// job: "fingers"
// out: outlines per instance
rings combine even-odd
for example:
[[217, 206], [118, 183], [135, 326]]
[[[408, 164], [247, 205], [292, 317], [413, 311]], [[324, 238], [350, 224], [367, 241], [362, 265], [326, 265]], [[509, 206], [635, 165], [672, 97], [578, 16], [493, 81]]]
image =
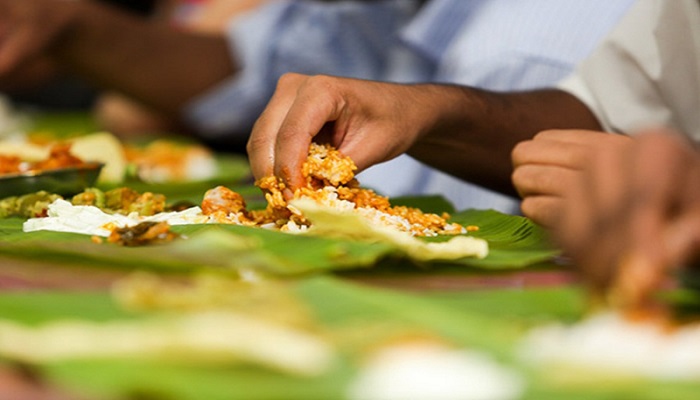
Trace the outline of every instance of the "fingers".
[[564, 166], [571, 168], [578, 169], [590, 162], [586, 153], [581, 150], [587, 147], [593, 146], [603, 142], [610, 146], [617, 146], [631, 141], [627, 136], [586, 130], [549, 130], [538, 133], [531, 140], [520, 142], [512, 151], [512, 161], [514, 167], [530, 164], [548, 164]]
[[555, 196], [538, 195], [536, 196], [527, 196], [521, 203], [521, 210], [524, 216], [528, 217], [534, 222], [546, 228], [553, 228], [559, 219], [564, 205], [563, 198]]
[[[274, 173], [284, 181], [293, 189], [304, 185], [304, 179], [301, 173], [302, 167], [307, 157], [309, 147], [315, 136], [321, 132], [327, 123], [336, 121], [340, 116], [340, 111], [342, 107], [342, 93], [336, 86], [335, 80], [328, 77], [319, 76], [307, 79], [299, 88], [295, 100], [291, 105], [287, 114], [279, 128], [274, 152], [275, 156]], [[340, 149], [343, 138], [338, 132], [332, 131], [332, 142]]]
[[274, 174], [275, 164], [275, 151], [277, 140], [277, 134], [285, 119], [292, 104], [296, 98], [298, 88], [309, 77], [299, 74], [285, 74], [280, 78], [276, 90], [267, 106], [254, 125], [252, 132], [247, 144], [247, 150], [253, 175], [257, 179]]
[[622, 305], [636, 307], [652, 302], [652, 295], [662, 284], [669, 271], [676, 267], [676, 262], [666, 246], [664, 238], [669, 226], [674, 224], [678, 217], [678, 213], [684, 213], [681, 203], [686, 185], [693, 182], [688, 179], [687, 172], [693, 161], [694, 152], [675, 136], [659, 133], [640, 135], [631, 154], [628, 173], [630, 190], [628, 203], [624, 210], [627, 217], [627, 221], [622, 221], [628, 228], [626, 232], [628, 245], [612, 267], [618, 269], [616, 279], [612, 284], [616, 295], [615, 300]]
[[38, 55], [44, 53], [62, 37], [75, 17], [82, 2], [28, 1], [19, 1], [1, 0], [0, 5], [0, 74], [6, 74], [18, 69]]
[[610, 293], [615, 306], [639, 306], [649, 303], [652, 294], [663, 282], [664, 276], [677, 265], [699, 254], [700, 233], [700, 160], [695, 150], [676, 135], [655, 132], [640, 135], [623, 146], [594, 146], [590, 164], [575, 178], [566, 194], [561, 220], [556, 223], [557, 236], [564, 248], [575, 260], [586, 281], [596, 291]]
[[521, 208], [523, 215], [531, 219], [536, 223], [545, 227], [553, 227], [560, 216], [563, 207], [564, 197], [571, 184], [576, 179], [577, 171], [557, 166], [541, 165], [525, 165], [516, 169], [513, 174], [512, 179], [522, 197]]
[[[313, 77], [297, 74], [286, 74], [280, 78], [276, 90], [270, 102], [254, 126], [247, 148], [253, 174], [258, 179], [273, 174], [283, 180], [291, 190], [303, 186], [305, 182], [302, 172], [302, 166], [308, 155], [309, 147], [315, 136], [319, 134], [327, 123], [335, 121], [340, 115], [342, 104], [342, 92], [338, 89], [334, 78], [319, 76]], [[342, 141], [342, 137], [332, 139], [336, 142]]]
[[258, 178], [273, 174], [281, 178], [292, 190], [305, 185], [302, 170], [311, 142], [321, 140], [330, 143], [346, 156], [354, 161], [359, 171], [370, 166], [397, 156], [408, 149], [421, 129], [421, 125], [412, 121], [432, 121], [433, 117], [421, 119], [415, 117], [414, 108], [407, 107], [406, 92], [421, 90], [398, 85], [324, 76], [307, 76], [295, 74], [287, 74], [282, 77], [271, 101], [255, 125], [247, 147], [254, 176]]
[[[633, 164], [635, 171], [632, 181], [633, 193], [633, 201], [629, 207], [632, 243], [630, 251], [647, 259], [651, 263], [663, 269], [673, 268], [678, 258], [678, 253], [682, 253], [686, 250], [672, 250], [677, 254], [672, 254], [663, 237], [670, 227], [679, 226], [683, 233], [690, 233], [692, 238], [692, 231], [685, 231], [682, 224], [677, 224], [697, 207], [700, 181], [693, 166], [697, 164], [695, 151], [676, 135], [654, 133], [644, 135], [639, 139], [634, 156]], [[678, 237], [679, 243], [684, 243], [688, 240]]]
[[[577, 175], [590, 164], [595, 148], [603, 144], [607, 147], [617, 147], [630, 141], [626, 138], [618, 135], [599, 132], [576, 130], [552, 130], [539, 133], [531, 140], [519, 143], [512, 151], [513, 171], [512, 180], [517, 191], [524, 200], [521, 208], [524, 215], [544, 226], [551, 227], [555, 226], [563, 207], [563, 198], [577, 181]], [[532, 197], [538, 197], [538, 199], [528, 200]]]
[[563, 197], [563, 206], [556, 222], [555, 232], [558, 240], [567, 253], [572, 257], [588, 286], [596, 292], [605, 292], [614, 278], [620, 248], [624, 247], [627, 236], [624, 232], [626, 228], [624, 221], [626, 217], [622, 208], [626, 203], [628, 194], [625, 185], [628, 179], [627, 172], [627, 147], [614, 148], [609, 146], [590, 147], [589, 158], [585, 168], [573, 177]]

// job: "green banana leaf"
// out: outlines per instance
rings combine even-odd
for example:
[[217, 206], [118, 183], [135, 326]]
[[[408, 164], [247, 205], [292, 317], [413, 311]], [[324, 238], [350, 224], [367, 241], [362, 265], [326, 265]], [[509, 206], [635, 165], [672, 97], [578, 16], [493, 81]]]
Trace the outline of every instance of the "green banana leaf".
[[98, 122], [91, 113], [78, 111], [70, 112], [65, 111], [59, 112], [49, 112], [42, 111], [38, 112], [31, 112], [29, 115], [29, 122], [26, 130], [34, 134], [47, 134], [56, 137], [71, 137], [93, 133], [100, 129]]
[[545, 230], [535, 224], [526, 217], [506, 215], [493, 210], [465, 210], [452, 216], [452, 220], [464, 225], [475, 225], [479, 227], [478, 231], [472, 233], [473, 236], [487, 240], [490, 247], [490, 256], [481, 260], [470, 260], [469, 265], [485, 268], [508, 266], [514, 268], [522, 267], [549, 260], [560, 253], [552, 244]]
[[550, 259], [559, 252], [550, 245], [543, 230], [525, 218], [488, 211], [471, 210], [453, 215], [457, 222], [477, 225], [481, 228], [472, 235], [488, 240], [491, 249], [486, 259], [465, 258], [437, 264], [414, 264], [395, 248], [385, 243], [369, 243], [331, 238], [289, 234], [256, 228], [227, 225], [198, 225], [176, 226], [172, 229], [186, 237], [165, 245], [129, 248], [106, 244], [94, 244], [88, 236], [53, 232], [22, 232], [22, 220], [15, 218], [0, 220], [0, 254], [22, 258], [110, 267], [127, 267], [132, 265], [161, 270], [187, 270], [210, 267], [215, 268], [256, 269], [280, 275], [292, 275], [373, 267], [385, 264], [401, 264], [404, 270], [443, 267], [489, 269], [501, 270], [527, 267]]
[[[45, 232], [26, 234], [21, 232], [21, 222], [16, 220], [0, 220], [0, 255], [110, 267], [127, 267], [135, 263], [141, 267], [163, 270], [187, 270], [205, 267], [255, 268], [286, 275], [353, 269], [400, 264], [402, 269], [411, 264], [422, 269], [439, 267], [445, 271], [449, 268], [491, 270], [518, 269], [546, 262], [559, 253], [549, 242], [543, 230], [524, 218], [486, 210], [469, 210], [457, 213], [449, 202], [439, 196], [422, 196], [392, 199], [392, 203], [417, 207], [427, 212], [449, 212], [455, 221], [465, 225], [478, 225], [480, 230], [469, 235], [485, 239], [489, 242], [490, 254], [484, 259], [466, 258], [448, 263], [419, 263], [407, 260], [403, 254], [386, 245], [361, 243], [334, 239], [296, 236], [247, 228], [224, 226], [190, 226], [173, 228], [190, 239], [169, 245], [136, 249], [94, 244], [83, 236]], [[165, 194], [169, 202], [184, 201], [198, 204], [206, 190], [218, 185], [228, 186], [244, 196], [251, 209], [264, 207], [264, 200], [259, 189], [251, 185], [249, 166], [243, 157], [228, 155], [217, 155], [221, 173], [211, 180], [196, 182], [152, 184], [130, 180], [124, 184], [140, 192], [148, 191]], [[45, 132], [62, 137], [80, 135], [96, 131], [98, 127], [90, 113], [62, 113], [40, 113], [32, 116], [32, 131]], [[446, 237], [426, 240], [446, 240]]]
[[[572, 320], [580, 317], [585, 307], [581, 292], [570, 287], [521, 290], [499, 290], [441, 293], [405, 293], [363, 286], [328, 277], [299, 279], [293, 284], [294, 292], [310, 306], [319, 322], [338, 338], [357, 336], [356, 332], [363, 332], [363, 341], [336, 341], [345, 356], [323, 376], [312, 378], [298, 378], [262, 368], [242, 365], [199, 366], [156, 361], [116, 360], [84, 360], [28, 366], [50, 382], [75, 393], [102, 398], [152, 398], [164, 400], [229, 399], [341, 399], [369, 350], [386, 341], [387, 337], [378, 332], [377, 327], [395, 326], [406, 332], [430, 332], [457, 346], [485, 351], [519, 371], [529, 380], [524, 400], [574, 399], [599, 400], [629, 399], [654, 400], [668, 399], [683, 400], [696, 398], [700, 383], [658, 382], [637, 379], [617, 381], [606, 379], [583, 381], [572, 385], [549, 379], [548, 371], [534, 371], [518, 363], [515, 354], [519, 339], [528, 327], [550, 321]], [[106, 293], [56, 293], [0, 294], [0, 315], [4, 319], [35, 325], [63, 319], [78, 318], [89, 321], [107, 321], [134, 317], [113, 304]]]

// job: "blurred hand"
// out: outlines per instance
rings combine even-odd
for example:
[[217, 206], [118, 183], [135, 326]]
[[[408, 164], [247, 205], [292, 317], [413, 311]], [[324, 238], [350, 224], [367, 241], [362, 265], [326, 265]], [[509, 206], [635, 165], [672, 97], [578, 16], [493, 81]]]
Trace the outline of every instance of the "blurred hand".
[[622, 145], [609, 145], [603, 140], [589, 147], [588, 161], [580, 172], [569, 176], [560, 217], [557, 222], [555, 232], [565, 250], [574, 260], [588, 284], [614, 306], [625, 307], [638, 307], [649, 303], [654, 292], [663, 282], [669, 271], [691, 261], [700, 254], [700, 153], [680, 136], [660, 131], [643, 133]]
[[523, 214], [542, 226], [553, 227], [559, 219], [565, 204], [564, 197], [579, 180], [578, 176], [592, 163], [591, 154], [596, 152], [598, 148], [617, 149], [631, 143], [630, 139], [626, 136], [593, 131], [575, 130], [549, 130], [537, 134], [533, 139], [518, 143], [512, 151], [513, 172], [512, 181], [522, 199], [521, 207]]
[[28, 1], [0, 0], [0, 77], [19, 70], [36, 59], [45, 55], [62, 37], [68, 28], [81, 2], [75, 1], [35, 0]]
[[274, 174], [284, 180], [291, 189], [300, 187], [304, 182], [301, 172], [302, 163], [306, 160], [310, 143], [316, 141], [329, 143], [354, 161], [360, 171], [370, 166], [393, 158], [407, 151], [436, 114], [431, 110], [430, 91], [420, 90], [413, 86], [322, 76], [308, 76], [296, 74], [286, 74], [280, 79], [275, 94], [255, 125], [247, 147], [253, 173], [256, 178]]

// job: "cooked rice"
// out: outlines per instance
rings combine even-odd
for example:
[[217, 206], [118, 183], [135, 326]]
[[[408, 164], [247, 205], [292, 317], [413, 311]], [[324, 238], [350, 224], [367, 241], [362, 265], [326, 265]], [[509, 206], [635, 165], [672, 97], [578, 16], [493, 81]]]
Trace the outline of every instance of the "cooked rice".
[[[462, 234], [468, 231], [458, 223], [448, 223], [449, 216], [446, 212], [441, 215], [425, 213], [418, 209], [404, 206], [392, 206], [388, 198], [380, 195], [369, 189], [361, 188], [353, 175], [357, 168], [352, 160], [330, 146], [312, 143], [309, 155], [301, 170], [306, 180], [306, 186], [295, 190], [292, 199], [309, 198], [320, 204], [341, 210], [355, 210], [360, 215], [375, 223], [391, 227], [415, 236], [435, 236], [441, 234]], [[264, 210], [255, 210], [247, 211], [242, 196], [222, 186], [209, 190], [205, 195], [202, 205], [203, 213], [215, 222], [266, 227], [275, 227], [283, 231], [296, 232], [305, 231], [310, 224], [299, 211], [289, 204], [283, 194], [286, 185], [277, 177], [267, 175], [255, 183], [265, 194], [267, 206]]]

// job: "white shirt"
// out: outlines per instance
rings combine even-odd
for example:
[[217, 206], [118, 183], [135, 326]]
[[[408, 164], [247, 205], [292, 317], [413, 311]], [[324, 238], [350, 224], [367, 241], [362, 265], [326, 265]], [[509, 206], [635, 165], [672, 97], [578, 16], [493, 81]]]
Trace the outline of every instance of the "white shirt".
[[700, 51], [700, 3], [695, 0], [640, 0], [621, 21], [619, 25], [592, 55], [578, 68], [574, 74], [559, 85], [563, 89], [575, 95], [592, 110], [606, 130], [631, 134], [643, 128], [663, 126], [692, 137], [696, 141], [700, 141]]

